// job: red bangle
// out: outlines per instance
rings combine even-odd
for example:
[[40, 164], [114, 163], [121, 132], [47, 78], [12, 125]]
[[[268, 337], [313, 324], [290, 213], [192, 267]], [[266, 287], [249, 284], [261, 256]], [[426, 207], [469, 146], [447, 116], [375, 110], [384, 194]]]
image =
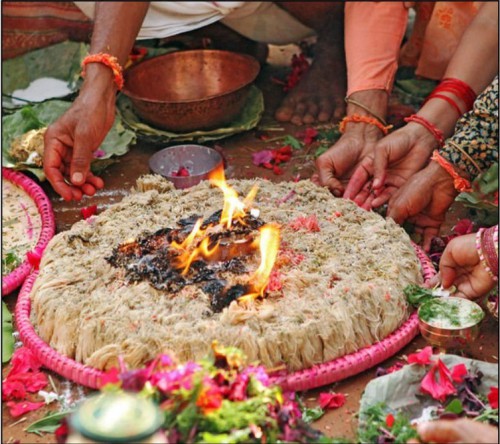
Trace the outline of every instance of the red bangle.
[[345, 125], [350, 122], [361, 123], [365, 123], [373, 125], [380, 129], [384, 135], [387, 135], [389, 131], [392, 127], [392, 125], [384, 126], [378, 119], [366, 116], [362, 116], [358, 114], [352, 114], [354, 115], [344, 117], [339, 125], [339, 129], [340, 133], [344, 133], [345, 129]]
[[453, 78], [444, 78], [439, 84], [431, 93], [426, 101], [438, 93], [445, 92], [449, 92], [457, 96], [464, 104], [466, 108], [464, 112], [460, 111], [460, 115], [472, 109], [475, 100], [477, 96], [473, 89], [469, 85], [463, 81], [459, 79]]
[[426, 119], [418, 115], [414, 114], [404, 119], [405, 122], [413, 122], [418, 123], [423, 126], [432, 134], [439, 144], [441, 148], [444, 144], [444, 140], [445, 140], [443, 132], [439, 129], [433, 124]]
[[122, 68], [118, 62], [117, 58], [108, 54], [104, 53], [99, 53], [97, 54], [87, 55], [83, 60], [81, 64], [82, 68], [81, 76], [85, 78], [85, 68], [88, 63], [101, 63], [105, 65], [111, 69], [113, 73], [114, 78], [113, 79], [116, 85], [118, 90], [122, 90], [124, 83], [123, 72]]
[[498, 240], [498, 225], [485, 229], [482, 238], [482, 249], [485, 261], [488, 265], [491, 271], [494, 276], [498, 277], [498, 253], [496, 249]]
[[453, 182], [455, 190], [462, 192], [467, 192], [471, 191], [471, 185], [469, 181], [458, 174], [450, 163], [445, 159], [441, 156], [437, 150], [435, 150], [432, 155], [431, 160], [435, 161], [453, 178]]
[[424, 102], [424, 105], [429, 100], [435, 98], [441, 99], [447, 101], [457, 112], [459, 116], [459, 118], [463, 114], [460, 108], [454, 100], [450, 97], [437, 93], [431, 93]]

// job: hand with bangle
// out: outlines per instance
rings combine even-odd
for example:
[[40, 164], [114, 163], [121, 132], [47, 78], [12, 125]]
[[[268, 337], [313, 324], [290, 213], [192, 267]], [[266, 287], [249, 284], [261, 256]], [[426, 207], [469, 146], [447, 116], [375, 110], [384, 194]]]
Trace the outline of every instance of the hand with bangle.
[[488, 228], [482, 228], [476, 233], [457, 237], [451, 240], [444, 250], [439, 266], [439, 273], [429, 285], [436, 284], [440, 281], [444, 288], [448, 288], [454, 285], [457, 289], [456, 295], [470, 299], [476, 299], [485, 295], [493, 289], [498, 280], [498, 225]]

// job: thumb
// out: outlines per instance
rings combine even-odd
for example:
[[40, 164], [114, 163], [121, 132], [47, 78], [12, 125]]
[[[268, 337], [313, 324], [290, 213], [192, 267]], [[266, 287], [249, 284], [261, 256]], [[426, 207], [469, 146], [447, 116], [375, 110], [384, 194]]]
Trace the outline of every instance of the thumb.
[[386, 176], [386, 171], [388, 162], [389, 154], [387, 150], [387, 146], [384, 142], [384, 139], [376, 145], [374, 151], [373, 170], [373, 188], [378, 189], [382, 188], [385, 182]]
[[454, 282], [456, 275], [456, 264], [451, 253], [451, 250], [448, 246], [444, 251], [439, 264], [439, 268], [441, 277], [441, 282], [442, 286], [446, 289], [452, 286]]
[[323, 186], [328, 187], [331, 192], [337, 197], [341, 197], [344, 192], [344, 188], [341, 182], [335, 176], [335, 163], [327, 156], [324, 155], [318, 158], [316, 162], [319, 180], [320, 185]]
[[70, 167], [70, 173], [71, 181], [74, 185], [79, 186], [84, 184], [88, 175], [90, 169], [90, 165], [92, 158], [92, 150], [86, 143], [79, 140], [75, 138]]

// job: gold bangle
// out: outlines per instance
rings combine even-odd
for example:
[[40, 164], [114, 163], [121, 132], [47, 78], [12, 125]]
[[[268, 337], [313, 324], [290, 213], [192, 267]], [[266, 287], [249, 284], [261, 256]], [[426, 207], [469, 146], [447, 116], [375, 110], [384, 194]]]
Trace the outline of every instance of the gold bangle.
[[345, 97], [345, 102], [349, 104], [349, 103], [357, 106], [363, 109], [374, 117], [381, 123], [385, 126], [388, 126], [386, 120], [382, 118], [371, 110], [368, 107], [361, 103], [348, 97]]
[[446, 143], [450, 145], [454, 148], [460, 152], [472, 163], [474, 167], [478, 170], [479, 174], [482, 174], [483, 172], [481, 169], [471, 156], [462, 148], [457, 144], [451, 140], [447, 140]]

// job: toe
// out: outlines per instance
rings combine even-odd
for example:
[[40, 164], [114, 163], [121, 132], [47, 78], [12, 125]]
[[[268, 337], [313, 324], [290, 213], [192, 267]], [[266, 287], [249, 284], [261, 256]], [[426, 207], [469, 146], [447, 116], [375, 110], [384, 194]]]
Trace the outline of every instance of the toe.
[[294, 113], [295, 107], [295, 101], [290, 99], [285, 98], [275, 113], [275, 119], [282, 122], [286, 122], [290, 121]]
[[301, 102], [296, 105], [293, 115], [291, 119], [291, 122], [296, 125], [301, 125], [303, 122], [303, 118], [306, 110], [306, 106], [305, 104]]
[[333, 106], [331, 101], [325, 99], [321, 101], [319, 106], [318, 121], [323, 122], [327, 122], [331, 120], [333, 111]]
[[308, 106], [306, 114], [304, 115], [303, 122], [306, 124], [311, 124], [316, 121], [317, 116], [319, 108], [319, 106], [315, 103], [310, 103]]

